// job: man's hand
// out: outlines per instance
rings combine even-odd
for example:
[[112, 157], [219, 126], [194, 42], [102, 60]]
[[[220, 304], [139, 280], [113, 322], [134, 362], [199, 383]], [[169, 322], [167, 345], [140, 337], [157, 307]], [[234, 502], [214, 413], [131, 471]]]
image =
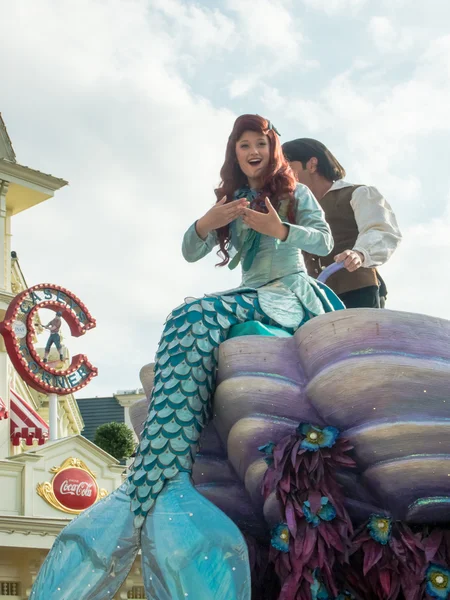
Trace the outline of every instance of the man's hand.
[[245, 209], [242, 218], [245, 224], [252, 229], [262, 234], [270, 236], [284, 241], [287, 237], [290, 229], [281, 221], [278, 214], [273, 207], [269, 199], [266, 196], [265, 203], [269, 213], [265, 214], [246, 208]]
[[344, 262], [344, 266], [349, 272], [353, 272], [361, 267], [364, 259], [364, 256], [360, 252], [352, 250], [345, 250], [339, 254], [334, 257], [335, 262]]

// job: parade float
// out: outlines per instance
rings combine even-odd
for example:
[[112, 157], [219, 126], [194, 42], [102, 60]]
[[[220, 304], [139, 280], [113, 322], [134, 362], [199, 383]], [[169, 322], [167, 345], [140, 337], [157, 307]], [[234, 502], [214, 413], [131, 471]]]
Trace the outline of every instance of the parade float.
[[[238, 117], [228, 142], [218, 202], [211, 209], [222, 216], [191, 225], [183, 239], [182, 254], [189, 263], [199, 260], [219, 244], [226, 265], [229, 258], [227, 243], [233, 238], [236, 252], [228, 267], [243, 266], [241, 287], [184, 301], [167, 316], [156, 354], [154, 386], [149, 383], [146, 368], [142, 377], [150, 399], [133, 412], [137, 432], [142, 434], [124, 483], [82, 512], [61, 531], [39, 571], [29, 595], [30, 600], [102, 600], [116, 596], [141, 552], [144, 592], [148, 600], [362, 600], [401, 600], [448, 599], [450, 592], [450, 537], [447, 525], [450, 511], [449, 414], [449, 323], [432, 317], [370, 309], [347, 310], [332, 290], [304, 273], [301, 251], [325, 257], [333, 250], [333, 238], [320, 208], [308, 188], [297, 183], [283, 156], [277, 132], [270, 122], [253, 114]], [[254, 174], [275, 161], [286, 177], [272, 202], [264, 197], [264, 180]], [[77, 374], [67, 373], [68, 384], [75, 390], [91, 376], [90, 366], [76, 365]], [[51, 394], [66, 391], [52, 372], [42, 379]], [[249, 140], [265, 142], [250, 156]], [[46, 352], [41, 362], [31, 354], [39, 369], [46, 373]], [[16, 326], [7, 314], [6, 334]], [[25, 350], [21, 360], [34, 369]], [[266, 177], [275, 187], [280, 181]]]
[[[325, 314], [307, 322], [292, 337], [272, 330], [272, 335], [239, 335], [239, 330], [220, 346], [217, 384], [213, 406], [213, 418], [202, 435], [192, 475], [198, 490], [237, 523], [248, 543], [252, 574], [253, 598], [263, 600], [343, 599], [450, 598], [450, 352], [450, 321], [424, 315], [386, 310], [356, 309]], [[131, 408], [131, 417], [138, 436], [147, 415], [148, 399]], [[152, 364], [142, 368], [141, 379], [149, 396], [152, 385]]]

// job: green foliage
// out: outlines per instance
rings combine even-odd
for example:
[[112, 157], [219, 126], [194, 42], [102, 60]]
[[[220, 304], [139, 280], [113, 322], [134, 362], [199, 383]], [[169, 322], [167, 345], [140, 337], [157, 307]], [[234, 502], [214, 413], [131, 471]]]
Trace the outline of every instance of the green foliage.
[[105, 451], [107, 452], [118, 460], [128, 459], [133, 454], [135, 446], [135, 443], [132, 431], [125, 423], [111, 422], [102, 425], [97, 428], [95, 435], [94, 443]]

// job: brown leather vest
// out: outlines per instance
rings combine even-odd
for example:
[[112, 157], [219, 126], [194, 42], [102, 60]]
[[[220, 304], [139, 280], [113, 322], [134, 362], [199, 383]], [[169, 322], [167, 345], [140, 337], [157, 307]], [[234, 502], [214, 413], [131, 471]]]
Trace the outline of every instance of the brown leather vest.
[[[323, 269], [334, 262], [334, 256], [345, 250], [353, 248], [356, 242], [359, 233], [353, 209], [350, 203], [354, 190], [361, 186], [355, 185], [328, 192], [319, 202], [325, 214], [326, 219], [330, 227], [334, 240], [334, 247], [331, 253], [325, 257], [321, 257], [304, 252], [303, 253], [308, 274], [316, 279]], [[372, 268], [361, 268], [351, 273], [344, 269], [330, 276], [326, 283], [337, 295], [342, 294], [346, 292], [378, 284], [376, 270]]]

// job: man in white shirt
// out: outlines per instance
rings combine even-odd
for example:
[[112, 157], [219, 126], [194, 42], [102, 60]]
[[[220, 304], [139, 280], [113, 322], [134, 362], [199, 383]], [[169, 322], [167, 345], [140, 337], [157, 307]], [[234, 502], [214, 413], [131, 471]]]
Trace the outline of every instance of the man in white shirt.
[[356, 185], [344, 181], [345, 170], [323, 143], [309, 138], [301, 138], [283, 144], [283, 150], [299, 182], [307, 185], [316, 197], [323, 209], [333, 235], [335, 243], [332, 253], [324, 258], [304, 253], [308, 274], [316, 278], [324, 268], [333, 262], [344, 262], [345, 268], [331, 276], [327, 282], [348, 308], [368, 307], [378, 308], [384, 305], [384, 298], [380, 298], [380, 284], [383, 291], [386, 287], [375, 267], [385, 264], [402, 240], [395, 216], [390, 206], [374, 186]]

